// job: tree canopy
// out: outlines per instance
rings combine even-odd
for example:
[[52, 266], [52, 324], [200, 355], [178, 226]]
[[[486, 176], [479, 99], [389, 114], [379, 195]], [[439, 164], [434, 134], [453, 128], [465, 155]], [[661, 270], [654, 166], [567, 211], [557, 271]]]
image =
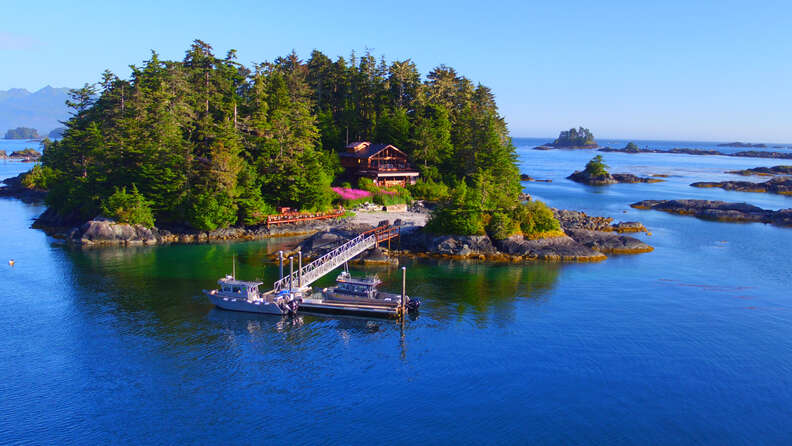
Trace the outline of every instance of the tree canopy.
[[558, 138], [552, 143], [553, 146], [558, 147], [575, 147], [596, 146], [597, 144], [595, 139], [590, 130], [582, 127], [577, 128], [579, 129], [572, 128], [566, 131], [561, 131]]
[[150, 208], [155, 223], [186, 224], [204, 231], [234, 225], [253, 225], [261, 222], [277, 205], [314, 211], [331, 207], [333, 196], [330, 187], [340, 172], [337, 154], [349, 141], [366, 140], [391, 143], [403, 149], [430, 183], [476, 191], [478, 202], [497, 207], [516, 204], [520, 190], [515, 151], [491, 90], [458, 74], [454, 69], [441, 64], [423, 79], [412, 60], [386, 62], [368, 53], [333, 59], [316, 50], [304, 61], [294, 53], [247, 67], [237, 61], [234, 49], [219, 57], [210, 45], [197, 39], [179, 61], [162, 60], [156, 52], [139, 66], [132, 66], [128, 80], [105, 70], [99, 82], [71, 91], [68, 103], [71, 113], [61, 140], [47, 143], [41, 163], [48, 169], [48, 204], [64, 217], [79, 220], [95, 216], [131, 194], [140, 208]]
[[18, 127], [14, 129], [9, 129], [5, 134], [4, 139], [36, 139], [40, 138], [37, 129], [33, 128], [22, 127]]

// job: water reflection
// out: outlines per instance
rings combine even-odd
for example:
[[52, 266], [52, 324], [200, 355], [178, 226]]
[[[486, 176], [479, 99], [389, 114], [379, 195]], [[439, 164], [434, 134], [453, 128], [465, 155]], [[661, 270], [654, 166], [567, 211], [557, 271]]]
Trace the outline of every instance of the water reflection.
[[[257, 278], [266, 284], [277, 279], [277, 265], [270, 262], [270, 254], [294, 245], [298, 239], [232, 243], [113, 248], [84, 249], [61, 246], [60, 251], [72, 266], [75, 286], [81, 290], [78, 304], [86, 305], [92, 313], [115, 317], [118, 324], [135, 333], [157, 337], [179, 345], [217, 341], [232, 346], [244, 338], [246, 342], [275, 343], [289, 349], [302, 349], [316, 342], [317, 335], [326, 342], [348, 343], [353, 338], [394, 336], [404, 358], [410, 330], [417, 326], [467, 319], [475, 326], [484, 327], [491, 323], [506, 324], [515, 318], [516, 300], [525, 298], [537, 303], [555, 286], [563, 264], [489, 264], [472, 261], [439, 261], [427, 259], [400, 259], [408, 270], [407, 293], [422, 298], [421, 316], [409, 318], [403, 325], [393, 320], [303, 314], [295, 318], [231, 312], [216, 309], [201, 295], [201, 290], [213, 287], [217, 278], [230, 272], [232, 258], [237, 258], [237, 276], [246, 279]], [[398, 293], [401, 289], [401, 269], [395, 266], [349, 265], [353, 275], [379, 274], [383, 290]], [[336, 273], [330, 273], [314, 284], [316, 290], [334, 283]]]

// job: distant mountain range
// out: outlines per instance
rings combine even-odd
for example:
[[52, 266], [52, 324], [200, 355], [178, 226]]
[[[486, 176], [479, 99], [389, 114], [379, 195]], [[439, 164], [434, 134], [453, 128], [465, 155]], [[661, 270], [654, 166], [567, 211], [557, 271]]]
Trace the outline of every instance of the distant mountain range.
[[14, 88], [7, 90], [0, 90], [0, 135], [4, 134], [7, 130], [19, 127], [29, 127], [37, 129], [39, 134], [46, 135], [52, 130], [64, 126], [58, 122], [67, 119], [69, 115], [65, 103], [68, 97], [69, 88], [55, 88], [47, 86], [32, 93], [25, 89]]

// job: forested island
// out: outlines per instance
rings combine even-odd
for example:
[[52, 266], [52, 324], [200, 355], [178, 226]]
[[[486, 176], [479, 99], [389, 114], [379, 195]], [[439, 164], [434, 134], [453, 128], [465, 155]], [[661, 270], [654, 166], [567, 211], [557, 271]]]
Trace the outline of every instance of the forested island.
[[23, 127], [18, 127], [16, 128], [7, 130], [5, 134], [4, 139], [13, 139], [17, 140], [22, 139], [40, 139], [41, 137], [38, 133], [37, 129], [33, 128]]
[[539, 147], [537, 148], [555, 148], [578, 149], [589, 149], [599, 147], [593, 135], [589, 129], [581, 127], [577, 129], [573, 128], [560, 132], [559, 137], [552, 142]]
[[[330, 188], [355, 186], [344, 183], [337, 153], [348, 141], [385, 141], [403, 149], [420, 172], [420, 181], [407, 187], [373, 188], [402, 199], [423, 198], [437, 203], [426, 230], [439, 234], [511, 236], [558, 232], [560, 226], [543, 203], [522, 203], [515, 151], [491, 90], [458, 74], [453, 68], [440, 65], [423, 78], [411, 60], [387, 62], [368, 53], [333, 60], [317, 50], [304, 62], [294, 53], [248, 67], [239, 63], [233, 50], [219, 58], [211, 46], [197, 39], [181, 61], [161, 60], [156, 52], [140, 66], [133, 66], [128, 81], [106, 70], [99, 83], [71, 91], [69, 105], [72, 114], [60, 141], [46, 142], [40, 166], [36, 166], [25, 182], [47, 192], [48, 218], [75, 225], [101, 215], [120, 221], [147, 226], [187, 227], [207, 231], [234, 226], [256, 226], [282, 206], [314, 212], [349, 203]], [[372, 189], [370, 182], [359, 187]]]

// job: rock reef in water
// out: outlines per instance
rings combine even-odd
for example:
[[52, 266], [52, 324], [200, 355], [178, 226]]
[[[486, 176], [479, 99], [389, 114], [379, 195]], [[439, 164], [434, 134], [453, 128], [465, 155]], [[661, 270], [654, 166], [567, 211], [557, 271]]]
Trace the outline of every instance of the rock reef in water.
[[526, 174], [520, 174], [520, 180], [522, 181], [535, 182], [552, 182], [552, 180], [548, 179], [536, 179]]
[[760, 176], [787, 175], [792, 175], [792, 166], [782, 165], [777, 166], [767, 167], [759, 167], [748, 169], [732, 171], [726, 171], [726, 173], [747, 176], [755, 175]]
[[642, 148], [616, 148], [606, 147], [597, 150], [601, 152], [612, 152], [636, 154], [637, 153], [665, 153], [678, 154], [701, 155], [727, 155], [723, 153], [715, 150], [696, 149], [688, 148], [673, 148], [669, 150]]
[[5, 197], [16, 198], [27, 203], [43, 203], [47, 193], [48, 192], [36, 189], [29, 189], [22, 184], [22, 178], [29, 172], [24, 172], [15, 177], [7, 178], [1, 182], [6, 185], [0, 188], [0, 197]]
[[772, 193], [786, 195], [792, 195], [792, 177], [778, 177], [761, 183], [742, 181], [705, 182], [691, 183], [691, 187], [706, 188], [720, 188], [731, 191], [750, 192], [757, 192]]
[[655, 183], [665, 181], [657, 178], [649, 178], [639, 177], [633, 174], [621, 173], [598, 175], [592, 175], [584, 171], [576, 171], [566, 178], [576, 182], [589, 185], [598, 186], [622, 183]]
[[729, 143], [725, 143], [717, 144], [718, 147], [725, 147], [748, 148], [764, 148], [768, 146], [766, 144], [758, 143], [754, 144], [750, 143], [738, 142], [731, 142]]
[[637, 209], [649, 209], [684, 215], [688, 215], [707, 220], [730, 222], [759, 222], [788, 227], [792, 225], [792, 209], [786, 209], [777, 211], [767, 210], [745, 203], [732, 203], [720, 201], [700, 200], [646, 200], [631, 204], [630, 206]]
[[[637, 150], [629, 150], [622, 148], [613, 148], [607, 147], [597, 150], [603, 152], [615, 152], [635, 154], [638, 153], [655, 153], [678, 154], [701, 155], [716, 155], [734, 157], [767, 158], [768, 159], [792, 159], [792, 153], [788, 153], [764, 151], [743, 151], [730, 154], [714, 150], [683, 148], [675, 148], [668, 150], [641, 148]], [[549, 150], [553, 148], [547, 148], [544, 150]]]

